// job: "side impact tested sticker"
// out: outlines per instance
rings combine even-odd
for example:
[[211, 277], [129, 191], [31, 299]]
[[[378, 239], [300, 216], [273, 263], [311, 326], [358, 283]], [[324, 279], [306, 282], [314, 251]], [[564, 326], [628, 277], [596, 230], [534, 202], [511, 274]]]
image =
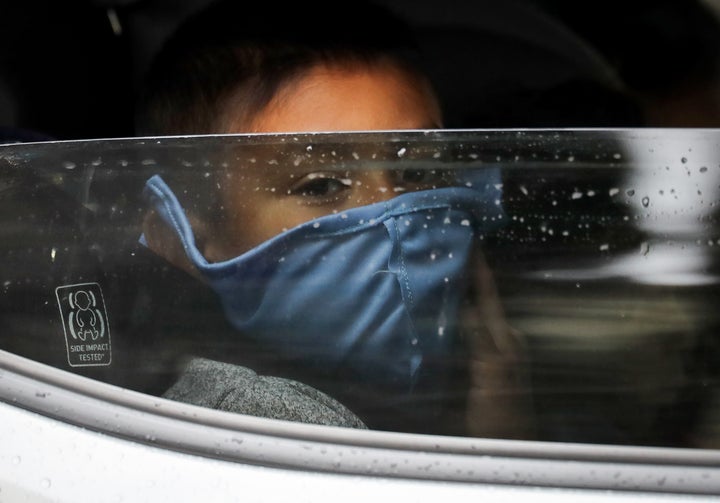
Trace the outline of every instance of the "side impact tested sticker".
[[57, 287], [55, 291], [62, 320], [67, 350], [68, 362], [71, 367], [88, 366], [106, 366], [111, 364], [111, 346], [109, 325], [107, 312], [99, 283], [84, 283]]

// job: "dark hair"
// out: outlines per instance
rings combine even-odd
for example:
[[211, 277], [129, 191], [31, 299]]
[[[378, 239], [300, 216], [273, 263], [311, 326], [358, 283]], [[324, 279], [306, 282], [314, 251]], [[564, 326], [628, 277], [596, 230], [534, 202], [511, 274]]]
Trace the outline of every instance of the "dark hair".
[[148, 73], [138, 104], [136, 117], [137, 133], [145, 135], [181, 134], [199, 134], [219, 132], [217, 122], [228, 99], [237, 97], [241, 120], [251, 118], [267, 105], [282, 85], [316, 64], [347, 65], [370, 64], [387, 60], [412, 74], [424, 75], [412, 30], [403, 20], [382, 6], [359, 1], [340, 2], [323, 0], [277, 4], [273, 2], [243, 2], [236, 0], [219, 0], [189, 19], [168, 40], [157, 56]]

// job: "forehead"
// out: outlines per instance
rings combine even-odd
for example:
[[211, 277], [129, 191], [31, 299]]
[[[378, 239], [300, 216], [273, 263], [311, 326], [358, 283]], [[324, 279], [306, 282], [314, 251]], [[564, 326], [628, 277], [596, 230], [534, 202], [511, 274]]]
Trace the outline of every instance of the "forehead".
[[[249, 125], [244, 127], [230, 117], [228, 133], [255, 132], [299, 132], [389, 130], [439, 128], [442, 122], [440, 108], [429, 83], [422, 77], [388, 62], [360, 63], [351, 66], [342, 65], [317, 64], [284, 85], [265, 108], [256, 115]], [[232, 107], [227, 113], [233, 114]]]

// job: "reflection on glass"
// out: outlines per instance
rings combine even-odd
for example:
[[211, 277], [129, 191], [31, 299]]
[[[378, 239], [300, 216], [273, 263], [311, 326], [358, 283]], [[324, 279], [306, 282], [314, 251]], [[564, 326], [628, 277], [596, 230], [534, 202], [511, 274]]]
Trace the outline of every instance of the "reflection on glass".
[[587, 131], [459, 131], [194, 137], [14, 145], [0, 148], [1, 268], [0, 310], [6, 330], [1, 348], [80, 374], [170, 399], [237, 413], [338, 426], [436, 434], [558, 441], [713, 448], [717, 445], [718, 345], [716, 341], [720, 228], [716, 209], [720, 188], [719, 132], [708, 130]]

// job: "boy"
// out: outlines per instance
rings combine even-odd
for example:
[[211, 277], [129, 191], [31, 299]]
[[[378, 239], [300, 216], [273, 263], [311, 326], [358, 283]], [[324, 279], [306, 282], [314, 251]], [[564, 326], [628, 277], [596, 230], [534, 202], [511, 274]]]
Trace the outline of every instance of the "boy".
[[[454, 186], [448, 174], [437, 170], [379, 169], [340, 171], [297, 156], [295, 162], [278, 162], [272, 150], [265, 159], [244, 159], [204, 186], [195, 172], [168, 174], [168, 183], [183, 188], [183, 202], [162, 178], [153, 177], [145, 189], [152, 208], [145, 221], [144, 238], [150, 249], [212, 286], [220, 297], [228, 319], [240, 334], [260, 342], [277, 361], [288, 360], [283, 374], [312, 384], [350, 407], [372, 428], [433, 433], [510, 437], [526, 436], [526, 410], [504, 393], [515, 384], [518, 343], [504, 321], [488, 272], [474, 244], [480, 211], [489, 205], [479, 192]], [[442, 113], [432, 86], [424, 74], [409, 28], [382, 8], [371, 4], [323, 2], [284, 5], [276, 11], [265, 3], [248, 6], [228, 1], [216, 3], [181, 28], [164, 48], [150, 72], [140, 111], [140, 135], [161, 135], [406, 130], [442, 128]], [[377, 153], [352, 154], [372, 160]], [[443, 257], [429, 266], [430, 257]]]

